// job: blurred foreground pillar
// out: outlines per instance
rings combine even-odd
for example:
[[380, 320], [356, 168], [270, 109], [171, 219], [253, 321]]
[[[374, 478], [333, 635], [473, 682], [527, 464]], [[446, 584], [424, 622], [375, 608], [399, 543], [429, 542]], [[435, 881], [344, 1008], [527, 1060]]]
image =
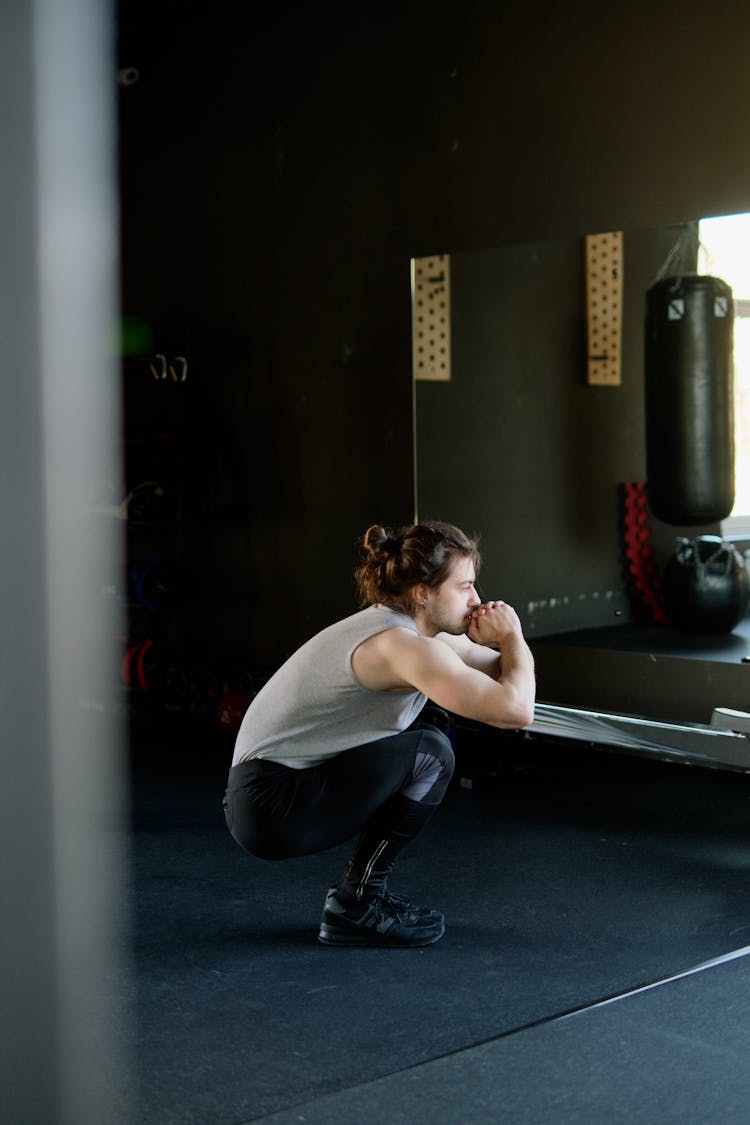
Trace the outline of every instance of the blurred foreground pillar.
[[127, 1102], [125, 981], [127, 920], [123, 908], [124, 775], [120, 723], [106, 699], [118, 625], [112, 590], [119, 558], [119, 530], [94, 510], [105, 495], [118, 495], [120, 426], [116, 341], [116, 243], [113, 13], [105, 0], [5, 0], [0, 7], [0, 410], [0, 898], [0, 1120], [13, 1125], [76, 1125], [131, 1120]]

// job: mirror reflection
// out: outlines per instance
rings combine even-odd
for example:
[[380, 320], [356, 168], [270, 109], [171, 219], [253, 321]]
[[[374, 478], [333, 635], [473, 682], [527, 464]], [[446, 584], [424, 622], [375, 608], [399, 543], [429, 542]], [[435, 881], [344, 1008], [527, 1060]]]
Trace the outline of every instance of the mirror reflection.
[[[519, 244], [444, 256], [449, 298], [449, 378], [414, 378], [416, 511], [420, 519], [441, 518], [481, 532], [485, 566], [483, 585], [519, 608], [530, 636], [631, 620], [632, 612], [623, 560], [620, 498], [624, 483], [645, 481], [644, 352], [645, 294], [653, 284], [664, 277], [697, 272], [721, 275], [733, 287], [736, 305], [738, 358], [745, 353], [745, 310], [750, 308], [750, 286], [731, 262], [738, 235], [724, 232], [718, 219], [623, 233], [621, 380], [618, 386], [592, 386], [587, 383], [586, 287], [583, 237]], [[747, 382], [748, 363], [737, 360], [737, 441], [735, 518], [750, 512], [750, 475], [747, 468], [750, 422]], [[663, 524], [651, 518], [651, 535], [658, 557], [667, 559], [679, 535], [696, 535], [702, 530]]]

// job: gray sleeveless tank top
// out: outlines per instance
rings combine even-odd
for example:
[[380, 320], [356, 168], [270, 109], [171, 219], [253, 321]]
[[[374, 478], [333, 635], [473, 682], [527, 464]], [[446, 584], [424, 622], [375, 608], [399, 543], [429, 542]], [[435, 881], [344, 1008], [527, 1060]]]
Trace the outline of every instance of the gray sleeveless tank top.
[[242, 722], [235, 745], [233, 765], [256, 758], [267, 759], [294, 768], [306, 768], [353, 747], [398, 733], [410, 725], [422, 710], [427, 698], [420, 692], [383, 692], [369, 689], [358, 680], [352, 669], [352, 654], [362, 642], [382, 631], [396, 627], [417, 628], [411, 617], [379, 605], [373, 605], [328, 627], [309, 640], [287, 660], [254, 698]]

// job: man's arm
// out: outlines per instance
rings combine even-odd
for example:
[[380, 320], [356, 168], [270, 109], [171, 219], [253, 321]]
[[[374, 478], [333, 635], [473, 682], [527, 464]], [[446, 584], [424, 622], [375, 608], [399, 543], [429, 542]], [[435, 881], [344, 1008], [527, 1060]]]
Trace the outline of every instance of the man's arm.
[[[381, 657], [386, 660], [394, 686], [411, 686], [422, 692], [437, 705], [453, 713], [494, 726], [513, 729], [529, 725], [533, 721], [535, 690], [533, 658], [523, 637], [520, 624], [514, 611], [503, 603], [493, 603], [492, 608], [486, 609], [471, 621], [470, 633], [477, 639], [457, 638], [441, 634], [434, 638], [424, 637], [406, 629], [391, 629], [378, 636]], [[492, 647], [497, 644], [502, 650], [500, 656]]]
[[[437, 634], [437, 638], [452, 648], [467, 665], [485, 673], [496, 679], [502, 678], [503, 665], [499, 642], [490, 640], [480, 641], [480, 619], [491, 609], [505, 605], [501, 602], [490, 601], [477, 608], [474, 612], [468, 634], [455, 635], [444, 633]], [[517, 618], [519, 635], [520, 633], [520, 622]]]
[[435, 638], [447, 646], [458, 655], [464, 664], [497, 680], [501, 678], [502, 670], [502, 660], [501, 653], [496, 649], [471, 641], [467, 635], [454, 635], [440, 632]]

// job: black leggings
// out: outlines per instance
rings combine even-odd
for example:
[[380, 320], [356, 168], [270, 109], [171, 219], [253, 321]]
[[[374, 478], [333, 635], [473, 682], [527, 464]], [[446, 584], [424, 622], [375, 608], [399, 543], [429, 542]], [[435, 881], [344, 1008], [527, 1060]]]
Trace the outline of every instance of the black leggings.
[[[231, 767], [224, 804], [227, 825], [234, 839], [247, 851], [263, 859], [277, 860], [320, 852], [349, 840], [376, 818], [379, 833], [388, 835], [388, 820], [398, 821], [399, 837], [413, 837], [441, 801], [452, 775], [455, 757], [448, 737], [435, 727], [425, 725], [345, 751], [312, 768], [296, 769], [265, 760], [253, 760]], [[413, 827], [403, 830], [404, 811]]]

